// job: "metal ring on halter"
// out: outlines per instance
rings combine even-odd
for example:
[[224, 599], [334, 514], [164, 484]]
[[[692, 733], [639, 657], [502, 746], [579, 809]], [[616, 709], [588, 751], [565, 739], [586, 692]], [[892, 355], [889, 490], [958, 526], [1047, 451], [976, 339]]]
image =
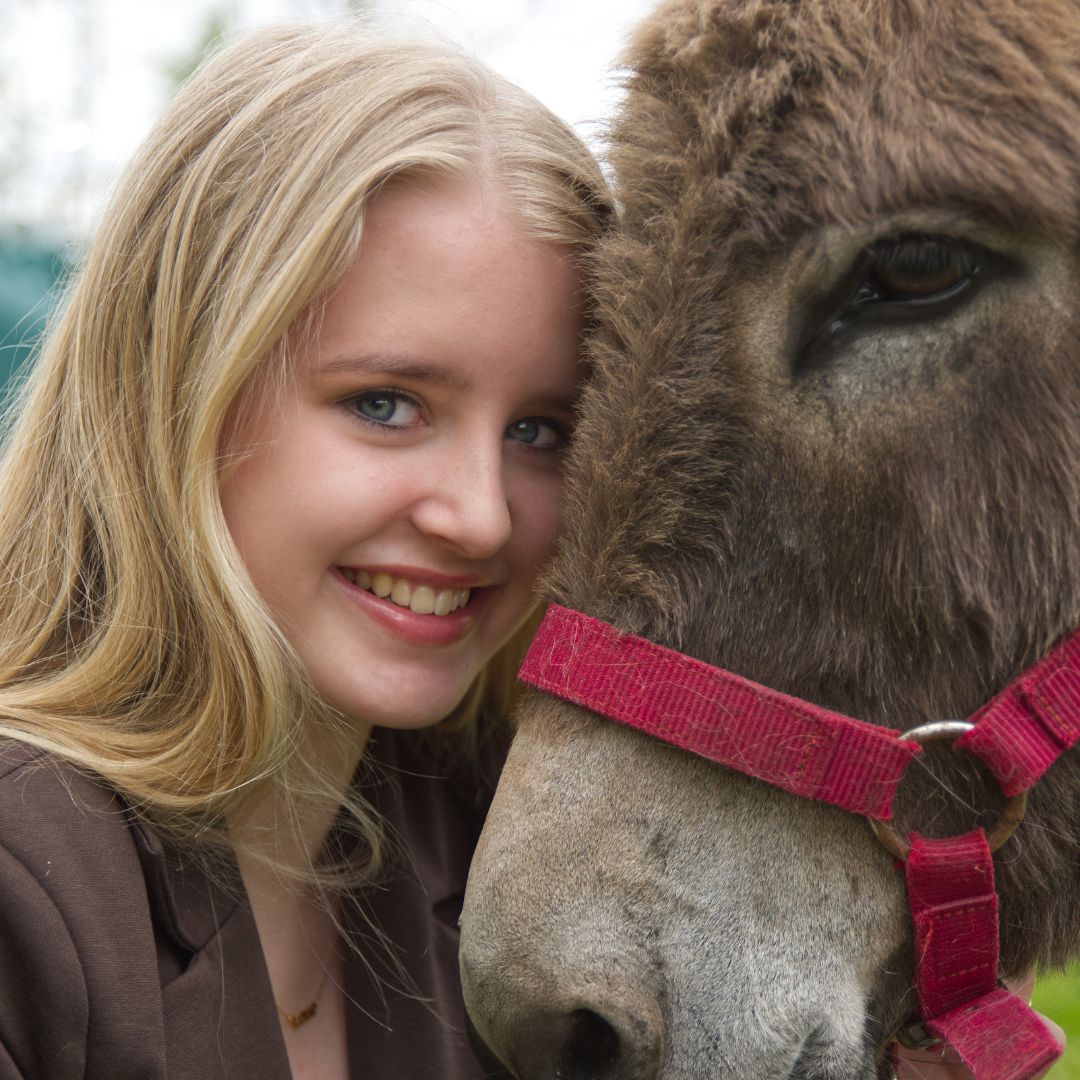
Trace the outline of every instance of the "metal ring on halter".
[[891, 1040], [910, 1050], [926, 1050], [943, 1044], [943, 1039], [929, 1034], [922, 1022], [913, 1022], [899, 1028], [893, 1035]]
[[[1022, 792], [1007, 798], [999, 818], [986, 833], [987, 842], [991, 852], [998, 850], [1010, 837], [1024, 817], [1028, 793]], [[923, 724], [903, 733], [900, 738], [923, 745], [940, 742], [947, 742], [951, 745], [961, 736], [972, 730], [975, 726], [970, 721], [946, 720]], [[870, 824], [878, 840], [892, 855], [905, 861], [910, 851], [910, 844], [888, 823], [869, 817]]]

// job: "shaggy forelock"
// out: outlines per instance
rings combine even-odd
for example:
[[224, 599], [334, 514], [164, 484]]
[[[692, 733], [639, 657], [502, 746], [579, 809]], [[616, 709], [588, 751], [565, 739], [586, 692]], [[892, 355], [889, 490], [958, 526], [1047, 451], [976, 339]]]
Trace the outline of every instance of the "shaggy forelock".
[[1080, 81], [1080, 24], [1074, 4], [1059, 0], [1038, 3], [898, 0], [861, 4], [775, 0], [698, 3], [677, 0], [661, 5], [639, 31], [629, 50], [628, 102], [613, 130], [613, 158], [630, 227], [648, 232], [688, 206], [708, 207], [709, 228], [725, 232], [725, 243], [769, 246], [820, 222], [851, 225], [899, 207], [921, 204], [971, 206], [1013, 227], [1059, 229], [1064, 215], [1077, 236]]

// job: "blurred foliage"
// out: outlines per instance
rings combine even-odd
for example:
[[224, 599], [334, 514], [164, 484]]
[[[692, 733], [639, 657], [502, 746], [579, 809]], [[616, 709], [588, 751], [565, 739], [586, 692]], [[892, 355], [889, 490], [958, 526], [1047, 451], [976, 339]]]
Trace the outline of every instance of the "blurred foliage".
[[1067, 1043], [1064, 1058], [1048, 1072], [1047, 1080], [1080, 1080], [1080, 965], [1069, 971], [1051, 976], [1040, 977], [1033, 999], [1033, 1004], [1037, 1009], [1057, 1022], [1066, 1031]]
[[170, 89], [175, 89], [193, 73], [200, 64], [218, 48], [235, 21], [235, 13], [231, 4], [226, 4], [209, 10], [205, 15], [197, 37], [195, 46], [180, 57], [165, 64], [164, 73], [170, 84]]
[[[12, 205], [11, 194], [17, 187], [27, 169], [27, 163], [31, 155], [31, 138], [35, 117], [28, 103], [24, 89], [12, 75], [15, 68], [13, 52], [18, 43], [11, 35], [5, 35], [0, 41], [0, 209], [6, 222], [17, 219], [16, 207]], [[11, 18], [18, 13], [17, 6], [7, 13]]]
[[[186, 80], [226, 39], [228, 35], [240, 22], [235, 1], [211, 7], [204, 15], [201, 27], [196, 37], [196, 43], [189, 51], [165, 64], [164, 72], [172, 90]], [[313, 6], [322, 10], [323, 17], [352, 18], [371, 11], [374, 7], [374, 0], [331, 0]], [[311, 4], [297, 3], [297, 18], [303, 18]]]

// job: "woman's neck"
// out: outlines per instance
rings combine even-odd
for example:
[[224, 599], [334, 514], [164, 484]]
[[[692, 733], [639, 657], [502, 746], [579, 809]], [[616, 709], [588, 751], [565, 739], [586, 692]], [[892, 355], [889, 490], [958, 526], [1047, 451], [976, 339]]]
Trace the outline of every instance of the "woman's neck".
[[329, 731], [324, 728], [310, 733], [303, 751], [304, 775], [296, 777], [296, 790], [286, 794], [270, 783], [229, 825], [245, 885], [250, 889], [249, 876], [268, 885], [273, 877], [283, 884], [301, 881], [310, 876], [310, 870], [318, 861], [356, 771], [370, 735], [370, 725], [354, 724], [348, 732]]
[[239, 870], [256, 923], [276, 1000], [286, 1007], [311, 996], [313, 986], [335, 956], [336, 914], [332, 899], [317, 888], [313, 874], [364, 749], [368, 732], [366, 728], [361, 737], [348, 740], [320, 732], [304, 747], [306, 776], [297, 778], [296, 785], [304, 790], [285, 793], [270, 784], [230, 825]]
[[[231, 824], [238, 865], [257, 928], [293, 1076], [343, 1077], [348, 1074], [343, 979], [343, 949], [339, 936], [340, 915], [334, 900], [309, 887], [312, 867], [317, 864], [367, 743], [370, 727], [344, 735], [323, 731], [313, 734], [305, 750], [308, 776], [318, 779], [318, 789], [287, 799], [270, 787]], [[316, 786], [309, 781], [303, 784], [305, 789]]]

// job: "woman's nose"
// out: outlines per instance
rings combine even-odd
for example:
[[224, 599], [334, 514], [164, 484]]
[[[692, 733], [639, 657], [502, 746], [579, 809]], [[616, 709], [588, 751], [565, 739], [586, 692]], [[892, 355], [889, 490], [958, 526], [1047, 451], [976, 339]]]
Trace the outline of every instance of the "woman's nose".
[[499, 447], [479, 446], [462, 453], [442, 455], [440, 463], [433, 469], [428, 481], [428, 491], [414, 510], [414, 522], [422, 532], [450, 542], [471, 558], [483, 558], [500, 550], [510, 539], [512, 526], [501, 441]]

